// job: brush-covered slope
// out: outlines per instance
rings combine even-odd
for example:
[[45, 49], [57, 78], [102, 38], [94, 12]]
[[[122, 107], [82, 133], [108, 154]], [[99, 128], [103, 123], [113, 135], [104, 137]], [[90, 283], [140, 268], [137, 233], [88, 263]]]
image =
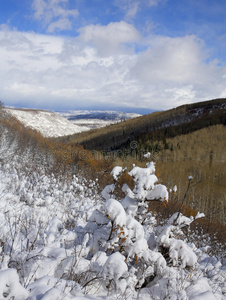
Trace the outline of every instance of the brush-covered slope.
[[226, 124], [226, 99], [218, 99], [214, 100], [185, 105], [167, 111], [157, 112], [109, 126], [105, 128], [77, 134], [66, 137], [63, 140], [68, 142], [81, 144], [86, 148], [90, 149], [109, 150], [118, 149], [124, 146], [128, 146], [133, 141], [142, 138], [143, 140], [154, 139], [161, 139], [187, 133], [216, 124]]
[[[2, 119], [0, 114], [0, 156], [2, 160], [0, 164], [0, 240], [1, 244], [0, 259], [0, 299], [29, 300], [53, 300], [57, 299], [74, 300], [91, 300], [109, 299], [125, 300], [150, 299], [150, 295], [155, 299], [185, 299], [189, 300], [214, 299], [224, 299], [226, 287], [225, 282], [226, 277], [223, 245], [210, 238], [190, 229], [190, 225], [199, 221], [204, 215], [198, 212], [193, 215], [186, 216], [177, 211], [160, 223], [157, 214], [150, 210], [146, 202], [158, 202], [167, 205], [168, 193], [166, 186], [157, 182], [154, 163], [150, 162], [143, 168], [135, 167], [129, 172], [118, 166], [112, 170], [114, 185], [110, 180], [101, 194], [98, 190], [99, 182], [94, 176], [92, 180], [88, 180], [81, 174], [67, 173], [62, 168], [62, 176], [49, 172], [48, 166], [51, 162], [48, 155], [48, 141], [38, 133], [26, 128], [8, 116]], [[133, 187], [121, 186], [125, 194], [120, 198], [115, 189], [120, 189], [120, 181], [123, 176], [131, 179]], [[215, 249], [213, 256], [208, 252]], [[220, 247], [222, 252], [216, 252]], [[43, 156], [38, 155], [43, 151]]]
[[[220, 221], [226, 225], [226, 184], [226, 158], [225, 154], [226, 144], [226, 126], [220, 124], [198, 130], [185, 135], [177, 136], [173, 138], [168, 138], [162, 141], [151, 141], [145, 144], [146, 150], [150, 153], [149, 158], [156, 161], [156, 166], [163, 181], [168, 187], [172, 187], [176, 184], [178, 188], [177, 194], [174, 198], [174, 203], [180, 203], [184, 195], [188, 176], [192, 174], [194, 184], [184, 205], [188, 207], [197, 209], [205, 213], [206, 217], [210, 220]], [[218, 231], [216, 225], [213, 234]]]

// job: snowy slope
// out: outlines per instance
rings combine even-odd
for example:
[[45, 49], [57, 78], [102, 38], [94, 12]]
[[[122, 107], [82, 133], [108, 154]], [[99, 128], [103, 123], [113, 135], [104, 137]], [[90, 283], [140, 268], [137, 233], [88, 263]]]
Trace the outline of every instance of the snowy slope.
[[[193, 217], [186, 217], [181, 214], [176, 213], [162, 225], [157, 225], [156, 216], [147, 207], [145, 199], [158, 199], [162, 201], [169, 201], [166, 187], [157, 183], [154, 163], [150, 163], [144, 168], [134, 166], [128, 175], [132, 177], [135, 185], [133, 191], [125, 183], [122, 188], [125, 194], [125, 199], [118, 200], [114, 192], [118, 185], [116, 181], [127, 170], [118, 166], [111, 171], [115, 184], [107, 185], [101, 195], [98, 191], [99, 182], [95, 177], [88, 181], [77, 174], [69, 176], [57, 176], [48, 172], [43, 163], [43, 156], [39, 160], [34, 157], [34, 151], [29, 145], [20, 154], [18, 150], [21, 146], [15, 134], [0, 123], [0, 270], [0, 299], [29, 300], [126, 300], [150, 299], [159, 300], [198, 300], [207, 299], [224, 300], [226, 293], [226, 261], [208, 255], [209, 239], [194, 235], [194, 241], [200, 240], [202, 249], [187, 240], [188, 229], [185, 236], [182, 229], [194, 221]], [[34, 161], [33, 169], [27, 169], [26, 165], [32, 166]]]
[[90, 129], [85, 126], [82, 127], [74, 124], [56, 113], [47, 111], [40, 110], [22, 109], [17, 109], [5, 108], [6, 111], [16, 118], [26, 126], [37, 130], [42, 133], [43, 136], [48, 137], [57, 137], [81, 132]]

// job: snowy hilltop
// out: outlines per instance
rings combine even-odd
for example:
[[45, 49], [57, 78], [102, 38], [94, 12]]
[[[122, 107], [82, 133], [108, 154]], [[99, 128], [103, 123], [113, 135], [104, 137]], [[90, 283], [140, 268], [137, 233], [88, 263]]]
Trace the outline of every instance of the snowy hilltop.
[[[157, 213], [151, 209], [151, 204], [157, 201], [167, 205], [171, 191], [164, 185], [158, 182], [154, 162], [148, 162], [145, 167], [131, 166], [130, 170], [117, 166], [111, 170], [112, 179], [100, 193], [100, 181], [97, 177], [87, 180], [79, 171], [73, 174], [64, 169], [58, 173], [50, 173], [48, 168], [54, 158], [46, 156], [38, 151], [34, 153], [31, 143], [21, 154], [17, 151], [20, 140], [2, 124], [0, 132], [0, 196], [0, 299], [29, 300], [73, 300], [151, 299], [160, 300], [166, 299], [193, 300], [221, 300], [226, 299], [226, 262], [222, 255], [210, 256], [208, 239], [202, 241], [202, 237], [190, 230], [190, 224], [205, 216], [200, 212], [195, 217], [182, 215], [181, 211], [177, 211], [169, 218], [159, 222]], [[133, 184], [128, 184], [122, 180], [123, 177], [129, 179]], [[192, 184], [192, 177], [188, 177], [188, 185]], [[176, 193], [176, 186], [172, 189]]]

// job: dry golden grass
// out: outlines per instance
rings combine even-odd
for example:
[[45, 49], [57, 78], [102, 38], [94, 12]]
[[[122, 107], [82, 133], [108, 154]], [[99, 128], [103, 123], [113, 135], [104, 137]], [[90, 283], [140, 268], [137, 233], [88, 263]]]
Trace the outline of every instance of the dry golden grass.
[[167, 142], [170, 148], [175, 150], [164, 149], [159, 152], [156, 161], [156, 166], [160, 176], [160, 180], [164, 182], [168, 187], [178, 186], [178, 192], [177, 199], [173, 200], [180, 202], [187, 185], [188, 176], [193, 176], [193, 186], [190, 191], [186, 204], [189, 206], [205, 213], [209, 220], [219, 220], [224, 223], [226, 223], [226, 143], [226, 127], [222, 125], [215, 125], [217, 126], [210, 127], [185, 135], [176, 137], [172, 139], [167, 139]]

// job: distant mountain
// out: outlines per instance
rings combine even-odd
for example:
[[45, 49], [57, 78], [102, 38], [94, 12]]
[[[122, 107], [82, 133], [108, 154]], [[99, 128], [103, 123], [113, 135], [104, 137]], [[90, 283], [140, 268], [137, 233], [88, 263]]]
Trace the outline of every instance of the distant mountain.
[[115, 111], [105, 111], [87, 110], [71, 110], [67, 111], [61, 111], [57, 112], [62, 116], [65, 117], [70, 120], [92, 119], [104, 120], [109, 121], [120, 121], [137, 117], [141, 116], [140, 114], [132, 113], [127, 113]]
[[105, 111], [83, 110], [70, 110], [68, 111], [60, 111], [58, 112], [61, 116], [66, 118], [74, 124], [79, 126], [86, 127], [91, 128], [89, 129], [99, 128], [103, 127], [129, 119], [135, 118], [141, 116], [140, 114], [132, 113], [126, 113], [115, 111]]

